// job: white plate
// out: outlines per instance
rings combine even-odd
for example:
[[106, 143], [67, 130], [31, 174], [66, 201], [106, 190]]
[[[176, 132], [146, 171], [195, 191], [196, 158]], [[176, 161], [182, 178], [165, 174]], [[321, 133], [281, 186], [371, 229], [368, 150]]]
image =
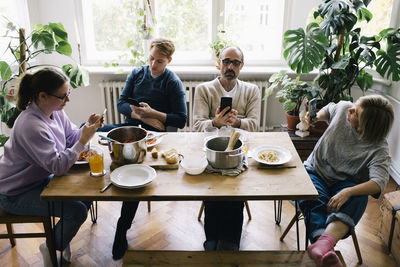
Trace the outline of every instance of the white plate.
[[138, 164], [130, 164], [126, 165], [116, 168], [113, 172], [112, 170], [110, 177], [113, 184], [119, 187], [131, 189], [136, 188], [142, 187], [152, 182], [156, 176], [156, 172], [153, 168], [146, 165]]
[[[286, 163], [290, 161], [292, 157], [290, 151], [282, 147], [270, 146], [261, 146], [254, 148], [250, 153], [250, 154], [253, 158], [254, 159], [260, 163], [270, 165], [280, 165]], [[258, 157], [259, 154], [263, 152], [264, 151], [273, 151], [277, 153], [278, 155], [278, 161], [276, 162], [268, 162], [263, 160]]]

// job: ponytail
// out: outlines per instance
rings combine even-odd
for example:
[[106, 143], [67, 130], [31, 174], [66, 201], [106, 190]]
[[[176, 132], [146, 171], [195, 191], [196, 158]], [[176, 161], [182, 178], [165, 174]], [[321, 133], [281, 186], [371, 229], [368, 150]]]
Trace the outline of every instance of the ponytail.
[[18, 109], [22, 111], [26, 109], [27, 105], [32, 101], [33, 95], [33, 90], [31, 86], [33, 75], [28, 73], [26, 73], [21, 79], [19, 85], [19, 87], [17, 96], [17, 100], [16, 104]]
[[53, 68], [44, 68], [32, 74], [26, 73], [21, 79], [17, 96], [17, 102], [16, 104], [19, 110], [25, 110], [28, 105], [32, 102], [36, 102], [38, 100], [40, 92], [44, 92], [50, 94], [54, 93], [57, 90], [64, 84], [68, 82], [68, 78], [61, 72]]

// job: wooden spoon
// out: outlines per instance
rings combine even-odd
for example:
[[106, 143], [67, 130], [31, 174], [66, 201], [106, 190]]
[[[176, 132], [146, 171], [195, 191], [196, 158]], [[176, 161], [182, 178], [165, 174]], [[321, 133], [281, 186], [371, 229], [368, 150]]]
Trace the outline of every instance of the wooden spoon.
[[229, 140], [227, 148], [226, 147], [225, 151], [232, 151], [234, 147], [240, 136], [240, 132], [236, 131], [235, 131], [233, 135], [232, 134]]

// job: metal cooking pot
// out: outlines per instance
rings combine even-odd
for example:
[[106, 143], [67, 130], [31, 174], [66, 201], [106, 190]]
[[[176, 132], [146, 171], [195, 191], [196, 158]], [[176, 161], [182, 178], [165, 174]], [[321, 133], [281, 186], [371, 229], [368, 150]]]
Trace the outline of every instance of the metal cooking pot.
[[242, 144], [241, 139], [237, 141], [232, 151], [225, 152], [229, 142], [229, 137], [214, 137], [206, 142], [206, 156], [208, 161], [212, 167], [220, 169], [224, 169], [235, 168], [239, 165], [242, 160], [243, 155], [242, 148]]
[[110, 131], [106, 136], [116, 141], [108, 141], [108, 145], [112, 161], [119, 165], [130, 164], [135, 163], [139, 163], [143, 162], [146, 152], [147, 147], [146, 142], [147, 131], [145, 129], [134, 126], [124, 126], [122, 127], [116, 128]]

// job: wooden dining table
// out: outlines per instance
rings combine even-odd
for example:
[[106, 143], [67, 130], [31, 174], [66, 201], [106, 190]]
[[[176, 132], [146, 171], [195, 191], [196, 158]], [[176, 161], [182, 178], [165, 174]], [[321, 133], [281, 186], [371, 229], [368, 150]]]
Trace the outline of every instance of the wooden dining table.
[[[143, 187], [134, 189], [121, 188], [113, 185], [102, 193], [99, 191], [110, 182], [110, 178], [112, 162], [107, 146], [103, 146], [104, 152], [104, 162], [106, 174], [100, 177], [91, 177], [88, 164], [75, 165], [63, 176], [53, 177], [40, 196], [42, 200], [51, 202], [58, 201], [72, 201], [76, 200], [87, 201], [182, 201], [203, 200], [225, 201], [266, 200], [313, 200], [318, 198], [318, 193], [310, 179], [296, 150], [287, 132], [249, 132], [245, 141], [249, 151], [261, 145], [267, 145], [281, 147], [289, 150], [292, 156], [290, 161], [283, 165], [269, 168], [250, 157], [248, 159], [248, 168], [237, 176], [224, 176], [218, 173], [203, 173], [195, 176], [186, 174], [182, 167], [174, 169], [156, 169], [157, 176], [151, 183]], [[184, 157], [205, 158], [206, 154], [204, 147], [207, 133], [185, 132], [172, 132], [162, 137], [162, 141], [156, 146], [158, 151], [164, 151], [174, 148]], [[97, 145], [99, 138], [97, 134], [91, 141], [91, 145]], [[151, 157], [147, 157], [143, 164], [151, 164]]]

